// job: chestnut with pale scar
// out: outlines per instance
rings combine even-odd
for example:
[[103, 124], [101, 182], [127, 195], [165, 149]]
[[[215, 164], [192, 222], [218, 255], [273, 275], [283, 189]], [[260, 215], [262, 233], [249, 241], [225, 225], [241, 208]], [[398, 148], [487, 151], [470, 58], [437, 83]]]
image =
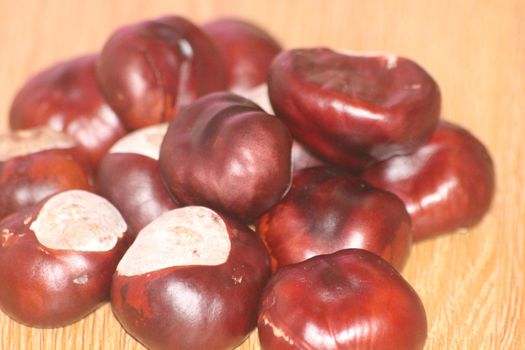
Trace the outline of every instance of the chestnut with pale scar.
[[126, 330], [148, 348], [188, 350], [201, 349], [233, 349], [242, 343], [255, 327], [260, 295], [270, 273], [268, 256], [261, 241], [248, 227], [233, 220], [224, 215], [202, 206], [188, 206], [167, 212], [142, 229], [133, 244], [120, 262], [113, 279], [111, 298], [113, 312]]
[[69, 325], [81, 319], [108, 300], [112, 275], [120, 259], [129, 245], [130, 238], [127, 234], [127, 225], [118, 211], [106, 199], [89, 192], [77, 190], [70, 190], [48, 197], [36, 205], [28, 207], [8, 216], [0, 222], [2, 237], [0, 248], [0, 285], [10, 287], [0, 289], [0, 307], [4, 313], [18, 322], [35, 327], [51, 328]]

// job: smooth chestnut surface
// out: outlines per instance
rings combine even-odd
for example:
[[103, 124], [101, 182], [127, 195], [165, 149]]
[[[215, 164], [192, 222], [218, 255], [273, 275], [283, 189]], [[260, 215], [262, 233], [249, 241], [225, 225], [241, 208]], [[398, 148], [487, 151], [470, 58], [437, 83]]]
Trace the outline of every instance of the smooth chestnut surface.
[[359, 350], [379, 349], [384, 350], [423, 350], [427, 335], [427, 321], [423, 304], [414, 290], [393, 267], [379, 257], [367, 251], [358, 249], [348, 249], [329, 255], [321, 255], [297, 264], [283, 267], [271, 278], [263, 294], [258, 321], [258, 331], [262, 349], [267, 350], [307, 349], [326, 350], [346, 349]]
[[0, 222], [0, 299], [0, 309], [7, 315], [18, 322], [34, 327], [58, 327], [68, 325], [79, 320], [97, 308], [109, 298], [111, 278], [119, 261], [129, 244], [126, 232], [126, 224], [116, 209], [105, 199], [89, 192], [72, 190], [49, 197], [34, 206], [23, 209], [7, 217]]
[[35, 204], [51, 194], [72, 189], [93, 190], [93, 181], [91, 171], [86, 159], [78, 154], [78, 150], [75, 141], [69, 136], [45, 127], [7, 133], [0, 136], [0, 219], [27, 206]]
[[189, 21], [179, 16], [169, 16], [125, 26], [115, 31], [104, 45], [97, 64], [97, 78], [101, 89], [108, 102], [117, 113], [126, 127], [131, 130], [155, 124], [172, 119], [181, 107], [185, 106], [199, 96], [215, 91], [225, 90], [227, 86], [226, 75], [222, 57], [215, 45], [199, 28]]
[[15, 130], [32, 128], [45, 125], [58, 131], [62, 131], [72, 136], [78, 144], [82, 152], [90, 161], [92, 165], [96, 165], [112, 144], [126, 133], [123, 125], [115, 113], [104, 100], [98, 88], [95, 76], [95, 69], [96, 55], [86, 55], [57, 64], [41, 72], [28, 81], [19, 91], [12, 103], [9, 116], [9, 124], [11, 129]]
[[295, 138], [329, 161], [354, 170], [363, 169], [375, 162], [386, 159], [394, 155], [411, 153], [429, 139], [439, 119], [441, 97], [437, 84], [425, 70], [411, 60], [393, 55], [355, 54], [343, 54], [324, 48], [286, 50], [275, 58], [270, 68], [268, 82], [269, 96], [276, 115], [285, 121]]
[[426, 144], [413, 154], [395, 157], [375, 165], [362, 174], [363, 178], [376, 186], [396, 194], [403, 200], [412, 219], [415, 240], [421, 240], [441, 234], [472, 227], [478, 223], [489, 209], [495, 189], [495, 174], [494, 165], [488, 150], [476, 137], [462, 127], [443, 121], [439, 125], [432, 137]]
[[253, 220], [278, 202], [288, 190], [291, 180], [291, 152], [292, 138], [287, 128], [279, 119], [267, 114], [251, 101], [230, 93], [215, 93], [200, 98], [182, 111], [171, 123], [161, 146], [159, 162], [161, 174], [168, 188], [181, 203], [188, 205], [202, 205], [223, 211], [243, 221]]
[[120, 263], [114, 276], [111, 295], [112, 308], [117, 318], [128, 332], [150, 349], [207, 350], [233, 349], [242, 343], [255, 326], [260, 296], [270, 274], [268, 257], [263, 244], [249, 228], [207, 208], [195, 206], [190, 206], [173, 210], [162, 215], [143, 229]]
[[161, 143], [167, 129], [168, 125], [163, 123], [134, 131], [115, 143], [100, 163], [97, 174], [97, 192], [106, 198], [117, 207], [128, 224], [130, 233], [135, 237], [141, 229], [163, 213], [178, 207], [177, 203], [171, 196], [161, 180], [158, 162], [158, 157]]
[[409, 255], [412, 241], [412, 230], [409, 216], [402, 201], [393, 194], [372, 186], [360, 178], [343, 172], [337, 169], [320, 167], [303, 170], [294, 176], [292, 186], [285, 198], [260, 218], [257, 224], [257, 232], [264, 241], [273, 260], [274, 267], [297, 263], [317, 255], [326, 254], [349, 248], [360, 248], [368, 250], [382, 257], [399, 270], [403, 267]]
[[282, 49], [280, 44], [266, 31], [253, 23], [248, 22], [237, 18], [221, 18], [204, 24], [202, 28], [207, 35], [214, 41], [224, 57], [226, 70], [228, 77], [229, 88], [235, 91], [239, 90], [252, 88], [260, 84], [265, 83], [267, 79], [268, 69], [273, 59]]

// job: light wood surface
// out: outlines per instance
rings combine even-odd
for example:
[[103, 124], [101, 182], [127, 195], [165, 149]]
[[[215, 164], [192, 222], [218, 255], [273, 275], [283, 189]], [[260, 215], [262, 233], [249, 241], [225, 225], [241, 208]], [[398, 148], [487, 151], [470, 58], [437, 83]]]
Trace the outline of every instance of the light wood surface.
[[[521, 0], [453, 0], [425, 1], [421, 0], [315, 1], [304, 0], [216, 1], [183, 0], [165, 1], [97, 0], [93, 1], [29, 0], [0, 0], [0, 102], [1, 130], [5, 130], [10, 102], [17, 90], [29, 76], [57, 61], [100, 49], [106, 37], [119, 25], [165, 14], [181, 14], [199, 23], [223, 15], [238, 15], [264, 26], [287, 47], [325, 46], [355, 50], [389, 51], [415, 59], [432, 74], [441, 86], [443, 99], [443, 116], [469, 129], [487, 145], [495, 161], [497, 176], [497, 193], [491, 210], [481, 224], [465, 233], [447, 236], [417, 245], [403, 274], [419, 293], [426, 308], [429, 324], [429, 333], [426, 349], [525, 349], [525, 188], [525, 2]], [[73, 326], [54, 330], [37, 330], [18, 325], [0, 313], [0, 349], [143, 349], [119, 326], [108, 305]], [[259, 348], [253, 336], [241, 348], [245, 350]]]

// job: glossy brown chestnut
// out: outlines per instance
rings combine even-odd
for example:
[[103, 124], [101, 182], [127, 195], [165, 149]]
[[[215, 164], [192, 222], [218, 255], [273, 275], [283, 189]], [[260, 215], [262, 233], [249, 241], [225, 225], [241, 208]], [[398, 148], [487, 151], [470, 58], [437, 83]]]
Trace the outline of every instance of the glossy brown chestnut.
[[403, 267], [409, 255], [412, 241], [412, 230], [409, 216], [402, 201], [393, 194], [374, 187], [357, 177], [345, 173], [337, 169], [320, 167], [303, 170], [294, 176], [292, 186], [285, 198], [260, 218], [257, 224], [257, 231], [266, 245], [271, 256], [274, 267], [296, 263], [317, 255], [326, 254], [349, 248], [362, 248], [381, 256], [399, 270]]
[[215, 93], [200, 98], [185, 109], [171, 122], [161, 147], [159, 162], [162, 177], [170, 190], [179, 201], [184, 204], [202, 205], [220, 210], [244, 221], [253, 220], [280, 200], [288, 189], [291, 181], [291, 165], [290, 161], [292, 138], [287, 128], [279, 119], [265, 113], [251, 101], [230, 93]]
[[267, 81], [268, 69], [273, 59], [282, 49], [279, 43], [267, 32], [253, 23], [248, 22], [237, 18], [221, 18], [204, 24], [202, 28], [207, 35], [213, 40], [221, 52], [225, 60], [226, 70], [228, 76], [229, 88], [235, 91], [254, 87]]
[[285, 121], [295, 138], [332, 163], [358, 171], [377, 161], [386, 159], [394, 155], [410, 153], [414, 151], [430, 138], [438, 120], [440, 111], [440, 94], [437, 84], [428, 73], [411, 60], [391, 55], [368, 54], [360, 55], [339, 53], [323, 48], [286, 50], [275, 58], [270, 68], [268, 84], [270, 100], [276, 115]]
[[50, 195], [65, 190], [74, 189], [93, 190], [91, 171], [86, 159], [78, 154], [76, 143], [70, 136], [44, 127], [8, 133], [0, 136], [0, 219], [22, 208], [36, 203]]
[[466, 130], [449, 122], [442, 121], [439, 125], [432, 137], [426, 144], [413, 154], [395, 157], [375, 165], [362, 174], [363, 178], [376, 186], [394, 193], [403, 200], [412, 219], [415, 240], [421, 240], [442, 234], [471, 227], [478, 223], [490, 208], [495, 186], [495, 174], [494, 165], [488, 151], [478, 139]]
[[113, 280], [111, 300], [114, 313], [126, 330], [148, 348], [159, 350], [167, 349], [190, 350], [204, 349], [209, 350], [235, 349], [245, 339], [255, 326], [260, 295], [270, 273], [268, 257], [263, 245], [254, 233], [247, 227], [204, 207], [189, 206], [165, 213], [144, 228], [119, 264]]
[[135, 129], [155, 124], [172, 119], [180, 108], [188, 104], [197, 97], [212, 92], [227, 89], [226, 74], [222, 57], [215, 45], [199, 28], [186, 19], [176, 16], [169, 16], [125, 26], [114, 32], [105, 44], [97, 62], [97, 78], [101, 89], [108, 102], [112, 106], [128, 129]]
[[92, 165], [96, 165], [112, 144], [126, 133], [124, 127], [114, 112], [105, 101], [99, 91], [95, 76], [96, 55], [87, 55], [57, 64], [36, 75], [23, 86], [16, 96], [11, 107], [9, 117], [10, 128], [14, 130], [31, 128], [45, 125], [58, 131], [62, 131], [72, 136], [78, 144], [80, 149], [90, 161]]
[[68, 325], [80, 319], [96, 309], [109, 298], [111, 278], [119, 261], [129, 244], [129, 240], [126, 235], [126, 224], [117, 210], [105, 199], [89, 192], [77, 190], [71, 190], [51, 196], [34, 206], [26, 208], [5, 218], [0, 223], [0, 300], [0, 307], [3, 312], [16, 321], [34, 327], [56, 327]]
[[423, 350], [427, 335], [427, 327], [426, 314], [421, 300], [413, 289], [394, 268], [381, 258], [367, 251], [358, 249], [348, 249], [329, 255], [318, 256], [300, 263], [284, 267], [273, 276], [264, 291], [258, 321], [259, 338], [263, 350], [292, 350], [301, 349], [332, 350], [341, 349], [364, 350], [378, 349], [385, 350]]
[[171, 196], [161, 180], [158, 164], [160, 145], [168, 127], [166, 123], [160, 124], [136, 130], [118, 141], [113, 146], [101, 161], [97, 174], [97, 192], [106, 198], [118, 208], [129, 226], [129, 231], [134, 237], [146, 225], [165, 212], [176, 208], [178, 205]]

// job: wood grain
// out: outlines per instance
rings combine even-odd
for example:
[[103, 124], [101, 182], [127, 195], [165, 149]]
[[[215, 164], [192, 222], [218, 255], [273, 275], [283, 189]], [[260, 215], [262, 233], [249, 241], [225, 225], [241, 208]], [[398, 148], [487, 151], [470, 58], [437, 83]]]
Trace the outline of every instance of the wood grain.
[[[465, 233], [447, 236], [417, 245], [403, 274], [412, 283], [424, 302], [429, 320], [429, 334], [426, 349], [525, 349], [525, 231], [525, 140], [525, 2], [521, 0], [449, 0], [431, 1], [409, 0], [330, 1], [298, 0], [245, 1], [223, 0], [134, 1], [126, 0], [63, 1], [57, 0], [0, 0], [0, 111], [3, 123], [0, 129], [5, 130], [10, 102], [16, 91], [30, 75], [57, 61], [87, 52], [98, 51], [107, 36], [119, 25], [168, 13], [178, 13], [199, 22], [223, 15], [238, 15], [267, 27], [286, 47], [319, 46], [357, 50], [389, 51], [413, 58], [429, 70], [441, 86], [443, 98], [443, 117], [467, 127], [487, 145], [495, 161], [497, 174], [497, 193], [490, 212], [481, 224]], [[0, 349], [141, 349], [140, 345], [122, 331], [107, 305], [77, 324], [58, 330], [38, 330], [19, 325], [0, 314]], [[259, 349], [254, 335], [240, 349]]]

